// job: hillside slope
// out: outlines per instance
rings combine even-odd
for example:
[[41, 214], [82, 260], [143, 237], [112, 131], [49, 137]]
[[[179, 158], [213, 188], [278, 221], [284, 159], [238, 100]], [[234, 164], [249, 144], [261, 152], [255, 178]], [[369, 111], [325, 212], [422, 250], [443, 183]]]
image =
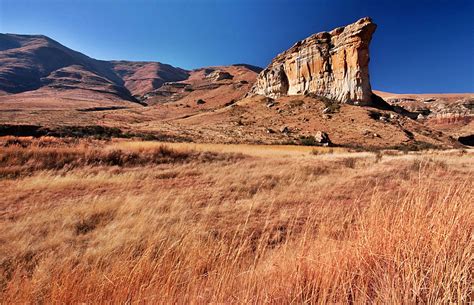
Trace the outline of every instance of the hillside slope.
[[3, 96], [2, 101], [3, 106], [17, 108], [63, 108], [91, 106], [130, 105], [126, 102], [138, 102], [137, 97], [157, 88], [165, 82], [183, 80], [187, 78], [189, 74], [185, 70], [156, 62], [145, 62], [107, 61], [97, 60], [70, 49], [45, 36], [37, 35], [0, 34], [0, 92]]
[[457, 93], [435, 94], [397, 94], [379, 91], [374, 92], [383, 98], [392, 105], [401, 107], [413, 113], [417, 114], [417, 121], [427, 126], [444, 132], [456, 138], [473, 135], [474, 133], [474, 93]]

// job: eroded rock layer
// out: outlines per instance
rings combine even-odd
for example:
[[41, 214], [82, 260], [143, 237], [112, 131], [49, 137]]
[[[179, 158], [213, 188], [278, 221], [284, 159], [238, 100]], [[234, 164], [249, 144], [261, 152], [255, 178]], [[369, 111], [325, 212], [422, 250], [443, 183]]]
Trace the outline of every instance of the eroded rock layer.
[[372, 95], [369, 77], [369, 44], [376, 27], [370, 18], [366, 17], [348, 26], [337, 28], [329, 32], [318, 33], [298, 42], [288, 50], [278, 55], [267, 68], [261, 72], [253, 88], [251, 93], [263, 95], [274, 98], [284, 95], [295, 95], [312, 93], [342, 102], [357, 102], [361, 104], [370, 104]]

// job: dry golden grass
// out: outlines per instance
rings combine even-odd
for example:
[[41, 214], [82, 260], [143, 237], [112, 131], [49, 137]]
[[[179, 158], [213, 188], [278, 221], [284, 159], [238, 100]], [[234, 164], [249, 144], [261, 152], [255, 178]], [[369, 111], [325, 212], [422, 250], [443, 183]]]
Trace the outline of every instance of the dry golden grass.
[[123, 141], [117, 140], [107, 146], [116, 149], [132, 149], [155, 148], [161, 145], [180, 150], [184, 149], [198, 151], [209, 151], [221, 153], [240, 153], [253, 156], [264, 157], [299, 156], [305, 156], [309, 153], [318, 154], [327, 154], [348, 152], [348, 149], [340, 147], [332, 147], [292, 145], [269, 145], [247, 144], [226, 144], [204, 143], [181, 143], [177, 142], [173, 143], [167, 142], [141, 141]]
[[[37, 167], [50, 152], [53, 144], [40, 146], [33, 140], [25, 147], [16, 144], [1, 148], [0, 168], [4, 170], [16, 162], [12, 150], [30, 160], [19, 165], [32, 171], [0, 179], [0, 303], [238, 303], [468, 303], [473, 301], [474, 221], [473, 152], [430, 153], [407, 155], [335, 152], [331, 154], [315, 155], [310, 152], [261, 157], [214, 153], [203, 162], [202, 152], [158, 146], [170, 155], [186, 155], [185, 159], [168, 158], [157, 163], [146, 156], [157, 148], [134, 144], [98, 143], [54, 144], [56, 149], [73, 158], [74, 167]], [[94, 154], [107, 158], [108, 150], [118, 150], [124, 155], [137, 153], [148, 162], [114, 164], [78, 162], [78, 157]]]
[[14, 177], [24, 173], [29, 173], [40, 170], [57, 170], [62, 169], [69, 170], [83, 166], [118, 166], [125, 167], [169, 163], [202, 162], [209, 162], [219, 160], [229, 160], [242, 158], [243, 154], [218, 154], [214, 152], [183, 149], [178, 150], [163, 144], [139, 146], [132, 150], [124, 150], [110, 145], [106, 146], [101, 141], [85, 142], [78, 141], [72, 145], [68, 142], [64, 143], [59, 140], [53, 139], [38, 140], [7, 137], [2, 143], [4, 148], [0, 151], [0, 177]]

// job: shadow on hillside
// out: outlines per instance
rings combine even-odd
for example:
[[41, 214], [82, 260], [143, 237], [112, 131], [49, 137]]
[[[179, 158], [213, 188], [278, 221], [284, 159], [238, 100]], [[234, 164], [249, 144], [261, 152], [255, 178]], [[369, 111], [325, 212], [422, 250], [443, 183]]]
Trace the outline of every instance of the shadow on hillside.
[[400, 106], [392, 106], [381, 97], [373, 93], [372, 96], [372, 105], [369, 106], [380, 110], [384, 110], [391, 111], [395, 112], [399, 114], [407, 117], [411, 119], [416, 120], [419, 114], [415, 112], [411, 112]]

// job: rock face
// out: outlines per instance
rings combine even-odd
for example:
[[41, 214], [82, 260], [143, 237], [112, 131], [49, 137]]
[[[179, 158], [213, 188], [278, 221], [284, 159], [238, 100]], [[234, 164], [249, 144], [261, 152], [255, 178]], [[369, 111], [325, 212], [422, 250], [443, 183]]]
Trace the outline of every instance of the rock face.
[[348, 26], [337, 28], [329, 32], [318, 33], [298, 42], [288, 50], [278, 55], [267, 68], [260, 73], [251, 93], [263, 95], [274, 98], [284, 95], [295, 95], [311, 93], [329, 98], [343, 103], [350, 102], [357, 102], [361, 104], [371, 104], [372, 94], [369, 77], [369, 44], [376, 27], [370, 18], [366, 17]]

